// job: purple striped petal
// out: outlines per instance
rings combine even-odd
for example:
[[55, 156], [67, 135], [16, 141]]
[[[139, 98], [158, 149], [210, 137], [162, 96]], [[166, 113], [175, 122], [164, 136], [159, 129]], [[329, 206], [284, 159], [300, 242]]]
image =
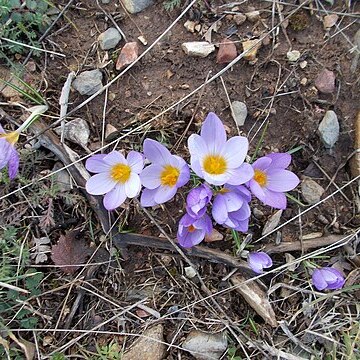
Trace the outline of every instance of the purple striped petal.
[[104, 162], [104, 158], [107, 154], [95, 154], [86, 160], [85, 166], [88, 171], [95, 173], [105, 172], [109, 170], [110, 166], [110, 165]]
[[18, 172], [19, 165], [20, 159], [19, 160], [19, 155], [16, 149], [13, 146], [11, 153], [8, 164], [8, 172], [10, 180], [13, 180], [16, 176]]
[[144, 165], [144, 157], [141, 153], [134, 151], [130, 151], [127, 156], [127, 160], [128, 164], [131, 168], [131, 170], [137, 174], [140, 174], [143, 169]]
[[231, 176], [227, 181], [228, 184], [233, 185], [239, 185], [247, 183], [248, 181], [252, 179], [254, 175], [254, 171], [252, 166], [251, 165], [247, 163], [243, 163], [241, 166], [236, 169], [231, 170]]
[[150, 139], [145, 139], [143, 146], [144, 154], [146, 158], [154, 164], [163, 165], [161, 166], [169, 165], [176, 166], [176, 159], [172, 156], [170, 152], [165, 146], [154, 140]]
[[133, 198], [137, 196], [140, 192], [141, 188], [141, 183], [139, 175], [133, 172], [132, 172], [129, 179], [128, 180], [125, 184], [125, 193], [128, 198]]
[[279, 209], [286, 209], [287, 205], [287, 199], [285, 194], [281, 192], [274, 192], [270, 190], [266, 189], [264, 189], [264, 193], [265, 195], [263, 199], [258, 198], [266, 205]]
[[252, 164], [252, 168], [262, 170], [264, 171], [269, 167], [272, 162], [271, 158], [267, 157], [262, 157], [258, 159]]
[[265, 156], [273, 161], [271, 163], [271, 168], [279, 168], [284, 169], [288, 167], [290, 165], [291, 161], [291, 155], [287, 153], [272, 153]]
[[141, 195], [140, 202], [142, 207], [149, 207], [156, 206], [157, 204], [154, 199], [155, 199], [155, 195], [157, 191], [157, 189], [149, 190], [151, 189], [144, 188]]
[[108, 173], [102, 173], [92, 176], [86, 183], [86, 191], [91, 194], [94, 195], [102, 195], [107, 193], [113, 189], [117, 184], [116, 182], [112, 180]]
[[249, 144], [247, 138], [240, 136], [236, 136], [231, 138], [227, 141], [223, 151], [223, 155], [227, 162], [228, 167], [232, 169], [238, 168], [244, 161], [248, 152], [248, 148]]
[[141, 172], [140, 177], [143, 186], [149, 189], [154, 189], [158, 188], [161, 184], [161, 174], [163, 170], [163, 166], [155, 164], [151, 164], [153, 165], [148, 166]]
[[269, 169], [267, 172], [267, 183], [266, 187], [270, 190], [277, 192], [284, 192], [292, 190], [298, 185], [300, 181], [298, 177], [292, 172], [287, 170], [277, 169]]
[[224, 126], [221, 121], [215, 113], [210, 112], [207, 116], [202, 126], [201, 131], [201, 135], [206, 145], [209, 152], [213, 154], [219, 154], [222, 152], [226, 142], [226, 134]]
[[228, 216], [226, 202], [223, 196], [218, 194], [219, 195], [216, 195], [213, 201], [212, 211], [212, 215], [214, 219], [218, 224], [222, 224], [227, 220]]
[[120, 206], [122, 204], [123, 204], [126, 199], [125, 186], [122, 184], [117, 184], [111, 191], [106, 193], [103, 200], [104, 207], [108, 210], [113, 210]]
[[188, 139], [188, 146], [191, 157], [196, 159], [200, 159], [207, 155], [207, 153], [208, 153], [206, 144], [203, 138], [200, 136], [196, 134], [192, 134]]
[[160, 186], [157, 190], [155, 194], [155, 199], [154, 199], [157, 204], [161, 204], [166, 202], [172, 199], [176, 193], [178, 191], [177, 190], [176, 186], [171, 187], [167, 186]]
[[120, 163], [123, 164], [127, 164], [127, 162], [124, 156], [118, 151], [112, 151], [104, 157], [103, 161], [107, 164], [111, 166], [112, 166], [116, 165]]

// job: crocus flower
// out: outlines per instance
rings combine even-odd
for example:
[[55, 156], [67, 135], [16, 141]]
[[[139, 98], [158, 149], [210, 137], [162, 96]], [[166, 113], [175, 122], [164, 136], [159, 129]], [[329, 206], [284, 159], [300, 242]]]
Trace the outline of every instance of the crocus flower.
[[188, 214], [185, 214], [180, 220], [177, 234], [177, 238], [180, 245], [186, 248], [189, 248], [198, 244], [204, 239], [206, 234], [210, 235], [213, 229], [210, 217], [205, 213], [201, 218], [195, 219]]
[[189, 215], [194, 218], [199, 218], [203, 216], [212, 197], [212, 190], [205, 184], [203, 184], [191, 190], [188, 195], [186, 201], [186, 210]]
[[28, 110], [31, 114], [17, 130], [6, 134], [4, 130], [0, 124], [0, 170], [7, 166], [8, 166], [8, 172], [10, 180], [14, 179], [18, 171], [19, 165], [19, 155], [15, 147], [15, 145], [19, 138], [20, 133], [30, 126], [32, 122], [36, 120], [38, 116], [47, 111], [48, 107], [47, 105], [40, 105], [29, 108]]
[[227, 141], [226, 133], [223, 125], [220, 119], [213, 113], [209, 113], [202, 126], [200, 135], [194, 134], [189, 137], [188, 144], [191, 157], [191, 168], [198, 176], [206, 180], [209, 184], [220, 185], [227, 183], [231, 185], [239, 185], [248, 181], [252, 178], [254, 173], [251, 165], [244, 162], [248, 149], [248, 141], [245, 137], [239, 136], [233, 137]]
[[260, 158], [253, 163], [252, 166], [254, 170], [254, 177], [250, 180], [248, 184], [253, 194], [261, 201], [265, 204], [280, 209], [285, 209], [287, 205], [287, 200], [284, 193], [293, 189], [299, 184], [299, 178], [292, 172], [284, 169], [290, 165], [291, 159], [291, 155], [284, 153], [273, 153]]
[[263, 273], [263, 269], [271, 267], [273, 265], [272, 260], [269, 255], [264, 252], [249, 252], [247, 260], [248, 264], [252, 270], [256, 273], [260, 274]]
[[8, 172], [10, 180], [14, 179], [18, 171], [19, 165], [19, 156], [17, 151], [14, 145], [15, 145], [18, 140], [19, 136], [19, 132], [15, 131], [6, 134], [4, 130], [0, 124], [0, 170], [7, 166], [8, 168]]
[[141, 182], [138, 174], [142, 171], [144, 164], [143, 155], [135, 151], [130, 151], [126, 159], [119, 151], [114, 151], [108, 154], [99, 154], [91, 156], [86, 162], [86, 167], [89, 171], [97, 174], [93, 176], [87, 181], [86, 186], [87, 192], [93, 195], [105, 195], [103, 201], [104, 205], [107, 210], [112, 210], [118, 207], [128, 198], [133, 198], [137, 196], [141, 189]]
[[152, 164], [143, 170], [140, 176], [142, 184], [145, 188], [142, 193], [141, 200], [141, 205], [144, 207], [152, 206], [166, 202], [173, 198], [177, 191], [177, 189], [185, 185], [190, 180], [190, 171], [188, 166], [184, 160], [178, 156], [172, 155], [166, 147], [154, 140], [146, 139], [144, 142], [144, 155]]
[[312, 283], [319, 291], [327, 289], [332, 290], [339, 289], [343, 287], [345, 283], [345, 280], [343, 276], [337, 269], [330, 267], [322, 267], [324, 268], [315, 269], [312, 275]]
[[243, 186], [237, 186], [225, 185], [218, 193], [215, 197], [213, 202], [212, 213], [214, 220], [219, 224], [245, 233], [248, 229], [249, 220], [251, 212], [249, 204], [251, 197], [250, 192]]

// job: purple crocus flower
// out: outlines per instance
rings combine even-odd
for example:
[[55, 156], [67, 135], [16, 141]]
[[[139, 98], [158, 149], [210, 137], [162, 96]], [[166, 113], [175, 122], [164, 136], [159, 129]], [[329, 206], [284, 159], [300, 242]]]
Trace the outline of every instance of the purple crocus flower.
[[177, 238], [180, 245], [186, 248], [189, 248], [198, 244], [204, 239], [206, 234], [210, 235], [213, 229], [211, 220], [209, 216], [205, 213], [201, 218], [195, 219], [188, 214], [185, 214], [180, 220], [177, 234]]
[[251, 199], [251, 193], [243, 186], [237, 186], [225, 185], [223, 189], [221, 189], [215, 197], [213, 202], [212, 213], [213, 218], [217, 223], [232, 229], [243, 232], [247, 232], [251, 213], [249, 203]]
[[112, 210], [118, 207], [128, 198], [134, 198], [140, 193], [141, 185], [139, 174], [142, 170], [144, 165], [144, 160], [143, 155], [135, 151], [130, 151], [126, 159], [119, 151], [114, 151], [108, 154], [99, 154], [91, 156], [86, 162], [86, 167], [90, 172], [97, 173], [88, 180], [86, 184], [86, 189], [88, 193], [95, 195], [105, 195], [103, 200], [104, 206], [107, 210]]
[[188, 144], [191, 157], [191, 168], [198, 176], [206, 180], [209, 184], [220, 185], [227, 183], [231, 185], [238, 185], [248, 182], [253, 176], [254, 172], [250, 164], [244, 163], [245, 158], [248, 150], [248, 142], [247, 138], [240, 136], [233, 137], [227, 141], [227, 138], [224, 126], [216, 114], [210, 112], [206, 118], [202, 126], [200, 135], [194, 134], [189, 137]]
[[273, 153], [260, 158], [253, 163], [252, 166], [254, 170], [254, 177], [250, 180], [248, 184], [253, 194], [261, 201], [265, 204], [280, 209], [286, 209], [287, 204], [287, 200], [284, 193], [293, 189], [299, 184], [299, 178], [292, 172], [284, 169], [290, 165], [291, 159], [291, 155], [284, 153]]
[[18, 141], [19, 135], [19, 131], [14, 131], [7, 134], [5, 132], [0, 124], [0, 169], [2, 169], [8, 165], [8, 172], [10, 180], [15, 178], [18, 171], [19, 165], [19, 156], [17, 151], [14, 145]]
[[194, 218], [200, 218], [205, 214], [207, 206], [211, 200], [212, 196], [212, 191], [205, 183], [195, 188], [190, 191], [187, 197], [186, 204], [186, 210], [189, 215]]
[[146, 139], [144, 142], [144, 156], [153, 163], [143, 170], [140, 176], [142, 184], [145, 188], [142, 193], [141, 200], [141, 206], [146, 207], [153, 206], [164, 203], [173, 198], [177, 191], [177, 189], [185, 185], [190, 180], [190, 171], [188, 166], [184, 160], [178, 156], [172, 155], [166, 147], [154, 140]]
[[312, 275], [312, 283], [319, 291], [328, 289], [329, 290], [341, 289], [345, 285], [345, 280], [343, 276], [337, 269], [330, 267], [322, 267], [324, 268], [315, 269]]
[[255, 273], [259, 274], [263, 273], [263, 269], [265, 268], [269, 268], [273, 265], [272, 260], [269, 255], [264, 252], [250, 252], [248, 255], [247, 262], [250, 267]]

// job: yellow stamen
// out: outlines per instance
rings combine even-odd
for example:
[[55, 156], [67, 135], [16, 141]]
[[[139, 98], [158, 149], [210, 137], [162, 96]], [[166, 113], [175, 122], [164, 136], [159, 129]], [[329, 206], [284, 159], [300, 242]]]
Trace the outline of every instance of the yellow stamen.
[[192, 225], [191, 224], [188, 228], [188, 231], [191, 233], [195, 231], [197, 229]]
[[220, 194], [224, 194], [230, 192], [230, 190], [225, 188], [223, 188], [219, 190], [218, 193]]
[[180, 171], [176, 168], [170, 165], [166, 165], [163, 170], [160, 176], [161, 184], [165, 186], [169, 186], [173, 187], [177, 183], [180, 173]]
[[227, 168], [227, 163], [223, 156], [215, 155], [209, 155], [207, 156], [206, 156], [203, 162], [203, 167], [206, 172], [213, 175], [218, 175], [223, 174], [226, 172]]
[[256, 169], [254, 172], [254, 180], [262, 187], [264, 187], [267, 183], [267, 177], [266, 173], [260, 170]]
[[7, 134], [0, 134], [0, 138], [5, 138], [9, 143], [13, 145], [18, 141], [19, 137], [19, 133], [16, 131], [14, 131]]
[[131, 173], [131, 169], [128, 165], [119, 163], [113, 166], [110, 171], [111, 177], [114, 181], [124, 184], [130, 177]]

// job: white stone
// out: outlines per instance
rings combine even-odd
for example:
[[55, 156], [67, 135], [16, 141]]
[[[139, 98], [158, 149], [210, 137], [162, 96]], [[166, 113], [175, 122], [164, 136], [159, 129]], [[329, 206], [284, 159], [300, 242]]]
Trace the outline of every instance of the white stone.
[[182, 44], [182, 48], [185, 53], [190, 56], [199, 57], [206, 57], [211, 53], [215, 51], [215, 47], [214, 45], [204, 41], [200, 41], [202, 42], [187, 42]]
[[319, 202], [324, 192], [325, 191], [323, 187], [310, 178], [306, 178], [302, 181], [301, 186], [302, 196], [305, 201], [309, 204], [311, 205], [315, 204]]
[[301, 54], [298, 50], [294, 50], [287, 52], [287, 59], [291, 62], [295, 62], [300, 58]]
[[233, 101], [231, 105], [232, 109], [232, 115], [235, 121], [238, 126], [243, 126], [245, 122], [248, 112], [246, 104], [242, 102], [238, 101]]
[[318, 128], [320, 138], [326, 148], [332, 148], [338, 140], [340, 128], [339, 130], [339, 124], [337, 116], [335, 112], [331, 110], [330, 110], [325, 113], [325, 115]]

